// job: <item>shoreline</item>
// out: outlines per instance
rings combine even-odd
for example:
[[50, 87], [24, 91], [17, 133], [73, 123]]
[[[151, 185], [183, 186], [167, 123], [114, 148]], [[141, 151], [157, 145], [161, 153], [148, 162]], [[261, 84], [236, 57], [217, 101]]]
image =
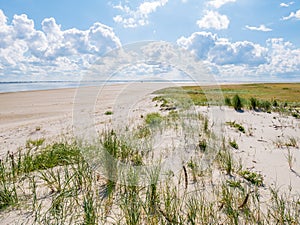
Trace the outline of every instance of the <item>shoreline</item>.
[[[17, 93], [37, 92], [57, 90], [76, 89], [86, 87], [99, 87], [104, 85], [109, 86], [117, 85], [121, 85], [133, 83], [154, 84], [165, 83], [169, 83], [178, 84], [181, 86], [196, 86], [194, 82], [186, 81], [188, 82], [182, 81], [168, 81], [164, 82], [146, 81], [136, 81], [132, 80], [134, 81], [115, 82], [111, 82], [102, 84], [94, 85], [86, 85], [74, 87], [57, 87], [42, 89], [23, 90], [15, 91], [7, 91], [1, 92], [1, 89], [0, 91], [0, 95], [6, 94]], [[200, 85], [203, 86], [210, 86], [217, 85], [221, 86], [226, 85], [232, 85], [253, 84], [295, 84], [300, 83], [300, 81], [291, 82], [283, 81], [273, 81], [275, 82], [269, 81], [242, 81], [238, 82], [228, 81], [224, 81], [218, 82], [217, 80], [216, 84], [208, 83], [204, 83]], [[60, 83], [60, 81], [58, 82], [53, 81], [29, 82], [17, 82], [14, 81], [10, 82], [0, 82], [1, 85], [13, 83], [14, 84], [28, 84], [35, 83], [33, 84], [42, 83]], [[62, 81], [61, 83], [67, 82], [68, 83], [73, 82], [71, 81]]]

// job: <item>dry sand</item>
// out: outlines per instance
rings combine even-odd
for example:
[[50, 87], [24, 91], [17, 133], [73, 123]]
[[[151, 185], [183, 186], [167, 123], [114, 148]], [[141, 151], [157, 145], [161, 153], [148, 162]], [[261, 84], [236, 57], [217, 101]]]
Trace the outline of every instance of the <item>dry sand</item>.
[[[225, 113], [226, 121], [234, 121], [244, 126], [246, 133], [244, 134], [237, 130], [226, 125], [226, 136], [237, 142], [239, 149], [237, 150], [233, 150], [236, 158], [242, 158], [243, 167], [262, 174], [267, 187], [269, 186], [279, 188], [280, 191], [289, 192], [291, 187], [291, 193], [299, 197], [300, 191], [300, 151], [299, 147], [300, 141], [300, 121], [290, 116], [273, 113], [269, 114], [264, 112], [246, 111], [242, 113], [236, 112], [235, 110], [226, 108]], [[292, 171], [289, 167], [288, 160], [287, 158], [289, 149], [292, 156]], [[282, 145], [289, 144], [291, 139], [295, 139], [297, 143], [297, 146], [277, 146]]]
[[[63, 140], [67, 138], [73, 137], [72, 120], [74, 101], [84, 97], [78, 94], [78, 89], [73, 88], [61, 89], [37, 91], [31, 91], [11, 93], [0, 93], [0, 102], [1, 106], [0, 111], [0, 157], [10, 151], [14, 152], [19, 147], [25, 146], [27, 140], [32, 139], [46, 138], [48, 142], [55, 140]], [[144, 107], [145, 109], [141, 109], [141, 113], [143, 113], [149, 104], [149, 96], [153, 91], [171, 85], [164, 83], [129, 83], [125, 84], [120, 84], [92, 87], [81, 87], [79, 93], [85, 92], [92, 97], [96, 93], [96, 102], [94, 111], [92, 112], [95, 117], [95, 122], [98, 126], [112, 119], [112, 117], [104, 115], [105, 111], [122, 110], [127, 110], [127, 107], [131, 107], [148, 97], [147, 104], [140, 104], [140, 108]]]
[[[224, 108], [224, 114], [227, 121], [235, 121], [246, 128], [246, 135], [227, 126], [224, 136], [229, 137], [237, 142], [239, 146], [238, 150], [232, 149], [236, 158], [241, 158], [245, 168], [261, 173], [264, 177], [266, 185], [275, 185], [287, 191], [291, 186], [294, 194], [300, 193], [300, 152], [298, 147], [289, 147], [293, 157], [293, 172], [289, 167], [287, 159], [288, 151], [288, 147], [277, 147], [279, 141], [283, 142], [288, 142], [290, 138], [295, 138], [299, 146], [300, 123], [297, 119], [275, 113], [270, 114], [261, 112], [246, 111], [242, 113], [238, 113], [232, 109]], [[23, 147], [28, 139], [46, 138], [49, 143], [55, 140], [62, 140], [73, 136], [72, 127], [73, 123], [72, 116], [74, 99], [77, 89], [57, 89], [59, 90], [36, 91], [0, 94], [0, 101], [1, 105], [0, 114], [0, 158], [8, 151], [16, 151], [18, 147]], [[169, 84], [159, 84], [138, 83], [134, 84], [119, 84], [106, 86], [102, 89], [98, 87], [88, 87], [83, 90], [100, 91], [94, 111], [95, 123], [100, 129], [104, 128], [106, 123], [118, 118], [111, 116], [103, 115], [107, 111], [125, 111], [132, 116], [131, 120], [149, 112], [155, 108], [151, 100], [152, 96], [150, 94], [155, 90], [168, 86]], [[200, 110], [204, 113], [207, 109], [204, 107]]]

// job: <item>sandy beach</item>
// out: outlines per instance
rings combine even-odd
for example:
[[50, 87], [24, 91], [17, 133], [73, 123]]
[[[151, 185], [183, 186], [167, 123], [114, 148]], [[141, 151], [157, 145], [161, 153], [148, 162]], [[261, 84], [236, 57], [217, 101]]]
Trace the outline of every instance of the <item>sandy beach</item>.
[[[4, 93], [0, 94], [1, 109], [0, 110], [0, 157], [10, 151], [15, 152], [18, 147], [24, 147], [27, 140], [33, 139], [45, 138], [49, 143], [55, 140], [59, 140], [72, 137], [72, 116], [74, 103], [78, 89], [74, 88], [61, 89], [36, 91], [30, 91], [11, 93]], [[153, 91], [171, 85], [162, 83], [150, 84], [135, 83], [133, 84], [116, 84], [104, 86], [88, 87], [84, 87], [79, 90], [94, 94], [99, 94], [95, 96], [97, 101], [94, 112], [98, 124], [103, 124], [110, 118], [104, 115], [105, 111], [110, 110], [114, 107], [114, 103], [123, 96], [122, 100], [117, 101], [119, 105], [126, 105], [130, 99], [140, 100]]]
[[[24, 148], [27, 140], [45, 139], [45, 144], [62, 141], [69, 141], [74, 139], [74, 126], [77, 122], [75, 110], [82, 111], [87, 110], [88, 114], [82, 114], [93, 117], [91, 126], [95, 126], [99, 134], [108, 127], [113, 125], [120, 124], [133, 127], [142, 122], [148, 113], [157, 112], [168, 115], [168, 111], [163, 112], [157, 102], [152, 101], [154, 96], [153, 91], [174, 85], [166, 83], [132, 83], [130, 84], [118, 84], [101, 87], [86, 87], [79, 89], [63, 89], [40, 91], [34, 91], [0, 94], [1, 107], [0, 112], [0, 157], [4, 157], [8, 151], [15, 152], [20, 148]], [[242, 113], [226, 106], [221, 106], [225, 122], [223, 134], [227, 141], [234, 141], [238, 146], [237, 148], [229, 147], [235, 161], [241, 163], [244, 169], [262, 175], [265, 184], [258, 189], [263, 193], [267, 193], [270, 187], [279, 189], [280, 193], [289, 193], [290, 198], [299, 196], [300, 188], [300, 156], [299, 147], [300, 121], [294, 117], [276, 112], [269, 113], [244, 109]], [[201, 116], [208, 117], [208, 121], [213, 121], [209, 112], [212, 108], [206, 106], [196, 107]], [[212, 182], [219, 182], [227, 176], [217, 171], [217, 173], [212, 172]], [[12, 211], [8, 217], [0, 224], [6, 224], [20, 219]], [[227, 123], [242, 124], [245, 130], [241, 132]], [[261, 197], [265, 202], [269, 201], [270, 195], [266, 194]], [[208, 129], [212, 129], [214, 124], [210, 122]], [[194, 190], [191, 180], [189, 189]], [[95, 103], [90, 106], [86, 106], [87, 103]], [[172, 166], [177, 167], [175, 160]], [[20, 218], [25, 221], [23, 214]], [[73, 109], [77, 103], [77, 109]], [[85, 123], [84, 117], [81, 122]], [[183, 151], [180, 155], [187, 153]], [[290, 162], [287, 160], [290, 155]]]
[[[74, 137], [72, 127], [73, 125], [72, 116], [75, 98], [78, 90], [74, 88], [62, 89], [38, 91], [32, 91], [0, 94], [1, 109], [0, 114], [0, 156], [5, 155], [9, 151], [15, 152], [20, 147], [24, 147], [28, 139], [34, 140], [44, 137], [47, 143], [60, 140], [66, 140]], [[235, 155], [242, 158], [244, 163], [250, 168], [254, 168], [263, 173], [272, 185], [287, 186], [291, 184], [298, 192], [300, 189], [300, 183], [299, 174], [290, 172], [286, 158], [286, 149], [278, 149], [275, 143], [281, 140], [283, 142], [293, 137], [299, 142], [300, 125], [299, 121], [294, 118], [275, 113], [269, 114], [261, 112], [246, 111], [241, 114], [232, 109], [225, 109], [224, 114], [227, 121], [234, 121], [244, 125], [247, 131], [246, 134], [242, 134], [227, 126], [225, 135], [237, 141], [240, 150], [234, 150]], [[89, 93], [98, 93], [94, 114], [97, 127], [99, 132], [111, 121], [112, 117], [105, 115], [105, 111], [111, 111], [122, 110], [131, 115], [127, 120], [138, 120], [140, 115], [157, 110], [151, 100], [153, 97], [152, 92], [159, 89], [169, 86], [173, 84], [155, 83], [134, 83], [132, 84], [117, 84], [100, 87], [85, 87], [80, 89]], [[294, 151], [295, 160], [300, 159], [300, 155], [299, 151]], [[300, 168], [297, 162], [295, 169], [300, 172]], [[201, 109], [205, 115], [206, 106]], [[134, 104], [138, 108], [133, 108]]]

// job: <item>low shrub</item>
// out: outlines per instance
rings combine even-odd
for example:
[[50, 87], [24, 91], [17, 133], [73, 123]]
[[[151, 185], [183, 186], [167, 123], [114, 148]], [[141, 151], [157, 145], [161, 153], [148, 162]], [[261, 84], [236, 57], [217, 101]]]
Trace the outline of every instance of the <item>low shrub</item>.
[[250, 101], [250, 109], [255, 110], [256, 110], [257, 106], [258, 106], [259, 102], [256, 98], [251, 97], [249, 101]]
[[162, 116], [158, 113], [149, 113], [148, 115], [147, 113], [145, 120], [146, 124], [150, 125], [151, 126], [155, 126], [159, 125], [162, 121], [163, 120]]
[[245, 171], [241, 171], [240, 175], [245, 179], [251, 183], [257, 186], [263, 186], [263, 179], [262, 175], [257, 173], [248, 171], [249, 170], [243, 170]]
[[225, 97], [225, 105], [230, 106], [232, 106], [231, 99], [229, 97]]
[[232, 104], [235, 110], [241, 110], [243, 106], [242, 101], [243, 100], [239, 97], [240, 96], [236, 94], [233, 98], [232, 100]]

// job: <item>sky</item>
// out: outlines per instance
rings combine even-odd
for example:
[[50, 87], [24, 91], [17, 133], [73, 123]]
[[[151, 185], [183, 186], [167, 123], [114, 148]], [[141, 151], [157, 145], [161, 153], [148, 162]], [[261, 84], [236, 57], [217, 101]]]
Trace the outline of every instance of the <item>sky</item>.
[[247, 80], [256, 81], [300, 81], [300, 1], [266, 0], [149, 0], [142, 1], [116, 0], [107, 1], [99, 0], [80, 1], [62, 0], [0, 0], [0, 81], [39, 80], [78, 80], [101, 57], [114, 49], [134, 43], [149, 40], [169, 42], [174, 45], [187, 50], [196, 55], [198, 59], [204, 62], [217, 79], [237, 81]]

